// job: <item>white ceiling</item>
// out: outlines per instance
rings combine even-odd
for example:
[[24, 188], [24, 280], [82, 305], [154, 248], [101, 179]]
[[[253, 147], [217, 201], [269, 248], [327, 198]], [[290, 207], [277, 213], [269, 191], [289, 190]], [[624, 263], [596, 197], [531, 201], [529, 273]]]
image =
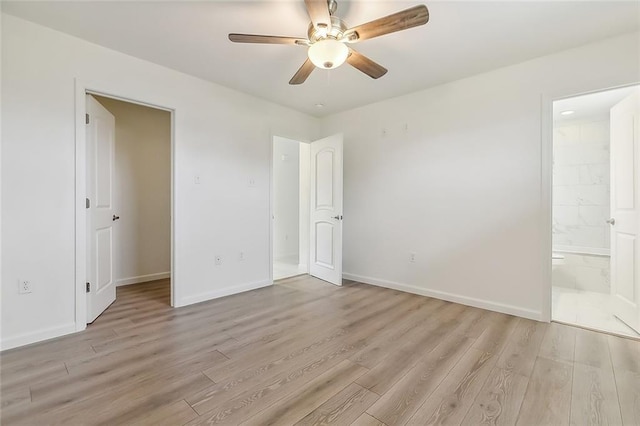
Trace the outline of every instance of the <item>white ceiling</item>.
[[[176, 0], [172, 1], [95, 1], [1, 2], [4, 12], [62, 31], [98, 44], [317, 116], [322, 116], [397, 96], [616, 35], [640, 30], [640, 1], [475, 1], [459, 2], [426, 0], [431, 19], [427, 25], [361, 42], [355, 48], [389, 69], [388, 74], [377, 81], [346, 65], [331, 71], [316, 69], [304, 85], [288, 86], [289, 80], [306, 58], [306, 48], [300, 46], [235, 44], [227, 40], [228, 32], [305, 36], [309, 20], [302, 0], [256, 1], [212, 1], [196, 2]], [[338, 0], [338, 15], [352, 26], [416, 5], [420, 1], [354, 1]], [[325, 108], [315, 107], [320, 102]]]
[[[640, 91], [640, 86], [636, 85], [582, 95], [555, 101], [553, 105], [553, 113], [555, 122], [565, 122], [575, 120], [588, 118], [609, 116], [610, 109], [616, 104], [635, 91]], [[570, 115], [562, 115], [562, 111], [575, 111]]]

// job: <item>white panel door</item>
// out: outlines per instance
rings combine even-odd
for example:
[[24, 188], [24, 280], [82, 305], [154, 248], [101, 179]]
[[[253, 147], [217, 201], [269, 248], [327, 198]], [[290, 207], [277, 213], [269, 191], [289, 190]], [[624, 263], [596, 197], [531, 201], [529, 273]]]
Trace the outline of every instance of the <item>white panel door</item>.
[[86, 108], [89, 119], [86, 129], [87, 178], [86, 183], [87, 197], [90, 206], [87, 210], [87, 280], [90, 290], [87, 294], [87, 323], [93, 322], [116, 298], [116, 290], [114, 272], [114, 223], [118, 218], [114, 213], [114, 198], [115, 120], [113, 115], [107, 110], [92, 96], [86, 95]]
[[343, 137], [340, 133], [311, 143], [310, 186], [310, 198], [311, 202], [310, 217], [310, 265], [309, 270], [311, 275], [336, 285], [342, 285], [342, 229], [343, 163], [342, 159], [343, 143]]
[[640, 261], [639, 227], [640, 221], [640, 93], [636, 92], [614, 106], [611, 110], [611, 216], [609, 222], [611, 226], [611, 273], [614, 310], [615, 315], [635, 330], [640, 332], [640, 272], [638, 268]]

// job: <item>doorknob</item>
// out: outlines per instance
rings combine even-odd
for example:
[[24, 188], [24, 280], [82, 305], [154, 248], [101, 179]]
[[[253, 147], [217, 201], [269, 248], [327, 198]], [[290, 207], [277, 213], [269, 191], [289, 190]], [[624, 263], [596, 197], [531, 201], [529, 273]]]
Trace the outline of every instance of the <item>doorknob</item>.
[[337, 220], [342, 220], [343, 216], [342, 215], [339, 215], [332, 217]]
[[608, 220], [605, 222], [611, 225], [615, 225], [615, 218], [612, 218]]
[[120, 217], [115, 215], [115, 213], [112, 218], [112, 221], [115, 221], [120, 219]]

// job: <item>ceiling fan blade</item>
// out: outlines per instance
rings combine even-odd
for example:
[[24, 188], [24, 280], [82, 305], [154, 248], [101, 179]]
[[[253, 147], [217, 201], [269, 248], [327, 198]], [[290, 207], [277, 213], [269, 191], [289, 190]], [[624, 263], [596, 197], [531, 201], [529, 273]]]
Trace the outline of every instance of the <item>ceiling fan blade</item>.
[[331, 18], [328, 4], [327, 0], [305, 0], [305, 4], [310, 18], [313, 24], [316, 29], [330, 29], [331, 25]]
[[303, 45], [308, 45], [308, 40], [294, 37], [275, 36], [265, 35], [239, 34], [235, 33], [230, 33], [228, 36], [230, 41], [238, 43], [250, 43], [273, 44], [280, 44]]
[[308, 57], [300, 68], [292, 78], [289, 83], [291, 85], [296, 85], [304, 83], [311, 73], [315, 68], [315, 65], [311, 61]]
[[386, 74], [388, 70], [367, 57], [352, 49], [350, 49], [350, 53], [346, 60], [350, 65], [371, 77], [376, 80]]
[[346, 31], [344, 37], [347, 41], [352, 42], [369, 39], [391, 33], [426, 24], [429, 19], [429, 13], [426, 5], [419, 5], [358, 26], [357, 26]]

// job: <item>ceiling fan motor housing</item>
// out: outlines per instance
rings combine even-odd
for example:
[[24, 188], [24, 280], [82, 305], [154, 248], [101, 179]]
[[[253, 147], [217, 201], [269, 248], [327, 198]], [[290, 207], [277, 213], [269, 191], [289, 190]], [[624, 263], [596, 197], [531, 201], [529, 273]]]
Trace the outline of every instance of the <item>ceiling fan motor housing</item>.
[[331, 15], [331, 28], [326, 29], [322, 28], [318, 28], [314, 27], [312, 23], [309, 25], [308, 34], [308, 38], [311, 43], [324, 39], [328, 38], [332, 38], [337, 40], [341, 40], [348, 27], [344, 21], [338, 17]]

